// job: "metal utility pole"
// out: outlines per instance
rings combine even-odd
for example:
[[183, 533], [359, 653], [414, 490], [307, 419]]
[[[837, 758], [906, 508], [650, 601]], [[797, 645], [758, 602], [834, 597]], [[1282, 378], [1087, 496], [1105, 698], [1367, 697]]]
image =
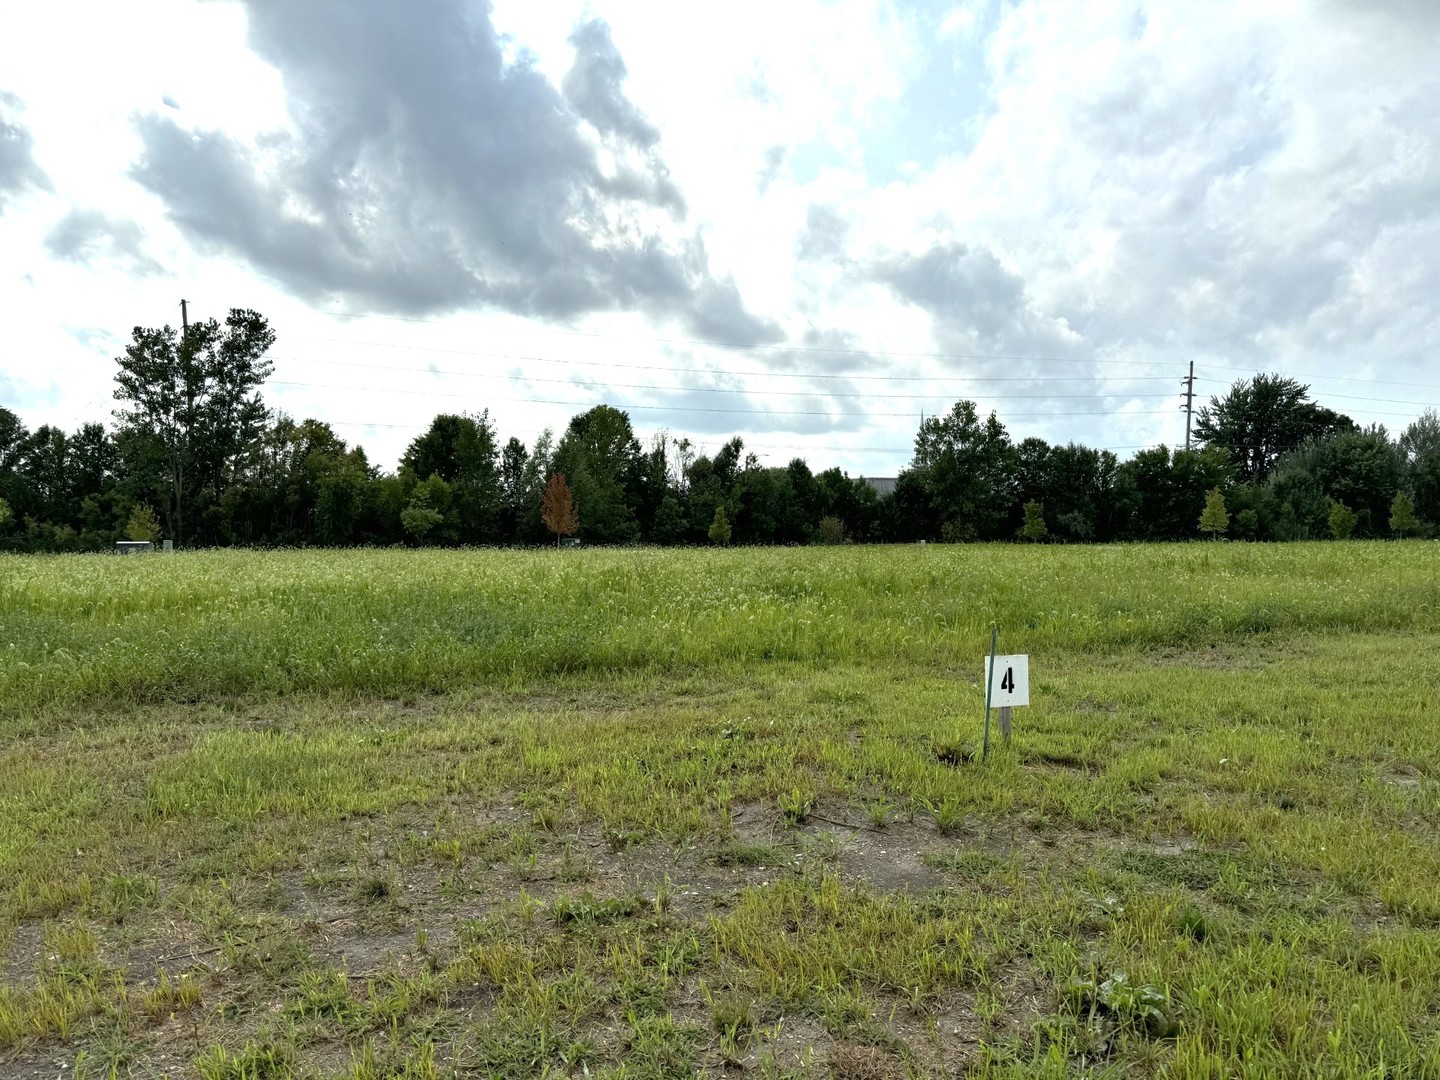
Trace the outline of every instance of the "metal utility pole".
[[1185, 388], [1185, 404], [1180, 407], [1186, 414], [1185, 451], [1191, 450], [1192, 437], [1191, 432], [1193, 416], [1194, 381], [1194, 363], [1192, 359], [1189, 363], [1189, 373], [1187, 377], [1182, 379], [1182, 384]]
[[182, 315], [182, 330], [188, 333], [188, 321], [187, 300], [181, 299], [180, 304]]

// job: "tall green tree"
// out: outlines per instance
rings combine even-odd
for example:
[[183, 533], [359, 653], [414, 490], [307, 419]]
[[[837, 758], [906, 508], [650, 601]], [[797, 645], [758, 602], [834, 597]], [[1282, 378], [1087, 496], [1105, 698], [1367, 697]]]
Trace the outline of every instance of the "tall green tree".
[[276, 338], [265, 317], [250, 309], [232, 309], [223, 324], [213, 319], [194, 323], [182, 333], [167, 325], [158, 329], [137, 327], [117, 366], [115, 398], [124, 404], [115, 414], [123, 429], [149, 443], [160, 466], [159, 496], [168, 534], [181, 543], [201, 538], [203, 509], [217, 505], [229, 484], [259, 444], [268, 415], [258, 391], [274, 368], [264, 357]]
[[1360, 537], [1386, 535], [1390, 506], [1402, 483], [1403, 467], [1400, 452], [1379, 425], [1362, 430], [1352, 430], [1307, 442], [1278, 461], [1268, 485], [1279, 509], [1278, 539], [1321, 538], [1331, 533], [1330, 516], [1332, 502], [1342, 503], [1356, 518], [1351, 530]]
[[1402, 459], [1406, 483], [1411, 492], [1417, 517], [1432, 526], [1440, 527], [1440, 415], [1433, 409], [1428, 409], [1401, 434], [1397, 446]]
[[1223, 449], [1229, 453], [1241, 481], [1264, 483], [1278, 457], [1307, 441], [1354, 429], [1352, 420], [1317, 404], [1309, 398], [1309, 387], [1293, 379], [1280, 375], [1258, 374], [1251, 379], [1236, 381], [1224, 397], [1215, 396], [1196, 413], [1195, 432], [1202, 446]]
[[915, 474], [929, 498], [928, 531], [937, 536], [945, 523], [959, 539], [996, 539], [1004, 535], [1017, 491], [1015, 455], [1008, 433], [993, 412], [982, 421], [973, 401], [959, 400], [946, 415], [926, 418], [921, 424], [915, 440], [914, 456], [908, 472]]
[[500, 531], [502, 542], [515, 543], [520, 540], [526, 499], [526, 468], [530, 455], [524, 444], [512, 435], [500, 453]]
[[401, 472], [419, 483], [437, 475], [448, 486], [450, 494], [443, 529], [430, 530], [430, 543], [442, 538], [447, 542], [479, 544], [492, 543], [501, 538], [502, 512], [502, 485], [496, 436], [487, 410], [477, 415], [443, 414], [435, 417], [428, 430], [409, 445], [401, 461]]
[[1177, 451], [1172, 454], [1167, 446], [1162, 446], [1138, 452], [1118, 468], [1114, 487], [1115, 499], [1122, 521], [1117, 531], [1118, 538], [1140, 540], [1181, 540], [1195, 537], [1208, 490], [1226, 486], [1233, 476], [1229, 455], [1223, 450], [1211, 447], [1198, 451]]
[[555, 451], [551, 468], [565, 475], [576, 502], [581, 509], [580, 533], [585, 542], [606, 544], [635, 542], [641, 536], [632, 498], [641, 468], [641, 452], [627, 413], [607, 405], [600, 405], [572, 418]]

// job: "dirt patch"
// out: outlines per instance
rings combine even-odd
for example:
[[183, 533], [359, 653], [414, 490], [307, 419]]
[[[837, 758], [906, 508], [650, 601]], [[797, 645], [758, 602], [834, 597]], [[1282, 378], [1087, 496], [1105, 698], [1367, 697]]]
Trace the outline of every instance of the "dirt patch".
[[1399, 789], [1414, 789], [1420, 786], [1424, 778], [1420, 770], [1413, 765], [1406, 763], [1400, 763], [1381, 773], [1380, 778], [1383, 783]]
[[15, 928], [7, 948], [0, 955], [0, 977], [6, 985], [32, 981], [35, 977], [42, 955], [42, 933], [39, 923], [23, 923]]
[[874, 1046], [845, 1042], [833, 1047], [828, 1057], [829, 1074], [836, 1080], [900, 1080], [907, 1075], [903, 1060], [891, 1051]]

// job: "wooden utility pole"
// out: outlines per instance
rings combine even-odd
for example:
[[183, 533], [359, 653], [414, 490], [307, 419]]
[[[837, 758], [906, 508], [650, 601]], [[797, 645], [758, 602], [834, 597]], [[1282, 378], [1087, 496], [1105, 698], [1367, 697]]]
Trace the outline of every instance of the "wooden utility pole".
[[1186, 425], [1185, 448], [1187, 452], [1191, 449], [1192, 439], [1191, 433], [1193, 416], [1194, 379], [1195, 380], [1193, 359], [1189, 364], [1189, 375], [1182, 380], [1182, 385], [1186, 387], [1185, 398], [1185, 403], [1181, 408], [1187, 415]]

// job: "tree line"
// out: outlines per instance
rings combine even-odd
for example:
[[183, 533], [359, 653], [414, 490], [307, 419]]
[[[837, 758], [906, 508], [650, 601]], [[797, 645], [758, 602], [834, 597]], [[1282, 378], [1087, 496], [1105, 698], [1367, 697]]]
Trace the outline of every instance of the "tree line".
[[781, 467], [762, 466], [737, 435], [711, 455], [663, 432], [641, 444], [625, 411], [603, 404], [574, 416], [558, 438], [548, 430], [529, 447], [514, 437], [501, 443], [489, 412], [441, 414], [407, 447], [395, 471], [382, 471], [324, 422], [272, 413], [261, 399], [275, 333], [261, 314], [236, 308], [226, 317], [177, 330], [137, 328], [117, 364], [115, 425], [86, 424], [71, 434], [49, 424], [29, 432], [13, 411], [0, 406], [0, 550], [74, 551], [110, 548], [117, 539], [174, 539], [178, 545], [536, 545], [573, 533], [590, 544], [753, 544], [1029, 540], [1076, 542], [1187, 540], [1207, 536], [1246, 540], [1427, 536], [1440, 529], [1440, 417], [1428, 410], [1394, 439], [1381, 425], [1364, 427], [1310, 399], [1309, 388], [1289, 378], [1262, 374], [1236, 383], [1196, 412], [1194, 450], [1145, 449], [1123, 462], [1108, 450], [1013, 437], [994, 413], [983, 417], [969, 400], [919, 424], [912, 459], [885, 493], [835, 467], [817, 472], [800, 457]]

